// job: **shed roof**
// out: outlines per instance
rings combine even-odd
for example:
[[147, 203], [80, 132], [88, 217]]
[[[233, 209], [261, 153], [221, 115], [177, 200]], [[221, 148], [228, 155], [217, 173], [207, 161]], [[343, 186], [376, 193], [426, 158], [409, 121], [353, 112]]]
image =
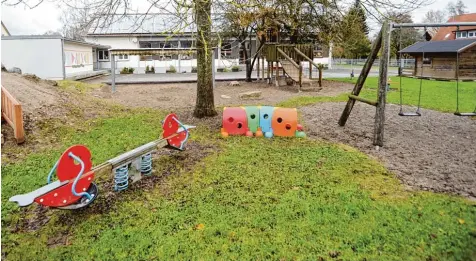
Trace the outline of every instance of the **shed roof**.
[[407, 47], [400, 51], [400, 53], [414, 54], [423, 53], [459, 53], [463, 51], [472, 46], [476, 45], [476, 39], [457, 39], [459, 40], [443, 41], [439, 41], [419, 42]]

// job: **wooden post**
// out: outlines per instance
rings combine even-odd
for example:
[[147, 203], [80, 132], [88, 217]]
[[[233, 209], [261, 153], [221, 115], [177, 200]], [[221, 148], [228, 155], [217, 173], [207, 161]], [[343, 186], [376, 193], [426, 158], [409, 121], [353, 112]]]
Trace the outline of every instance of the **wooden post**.
[[112, 75], [111, 73], [112, 81], [112, 91], [114, 94], [115, 90], [115, 55], [113, 54], [110, 55], [111, 59], [111, 71]]
[[20, 104], [16, 104], [15, 106], [14, 104], [14, 126], [15, 124], [14, 131], [14, 136], [16, 139], [18, 144], [21, 143], [23, 143], [25, 140], [25, 136], [23, 124], [23, 117], [22, 108]]
[[257, 60], [257, 79], [259, 82], [260, 78], [260, 59], [258, 55]]
[[267, 65], [267, 79], [269, 85], [270, 83], [270, 63], [268, 60]]
[[384, 136], [385, 112], [386, 99], [388, 75], [388, 66], [390, 54], [391, 32], [391, 25], [387, 21], [383, 24], [382, 33], [382, 50], [380, 59], [379, 72], [379, 82], [378, 97], [377, 102], [378, 102], [375, 116], [374, 135], [374, 139], [373, 144], [376, 146], [383, 146]]
[[319, 87], [322, 87], [322, 83], [323, 69], [323, 65], [321, 64], [320, 63], [318, 69], [319, 73], [319, 76], [318, 74], [319, 79], [318, 81]]
[[301, 92], [302, 84], [302, 77], [303, 69], [302, 65], [299, 65], [299, 90], [297, 91]]
[[264, 82], [264, 76], [265, 70], [264, 66], [265, 68], [264, 63], [265, 65], [264, 61], [265, 59], [263, 56], [261, 60], [262, 64], [262, 72], [261, 77], [262, 75], [262, 79]]
[[270, 83], [272, 83], [273, 76], [273, 72], [274, 68], [273, 69], [274, 65], [274, 61], [272, 61], [271, 64], [271, 76]]
[[[371, 53], [368, 57], [359, 77], [357, 81], [351, 94], [358, 96], [363, 86], [368, 75], [381, 47], [382, 41], [382, 31], [386, 24], [384, 24], [375, 41], [372, 47]], [[345, 108], [340, 118], [338, 123], [340, 126], [344, 126], [350, 114], [355, 103], [355, 100], [349, 99]]]
[[312, 66], [313, 66], [311, 62], [309, 60], [309, 79], [312, 79]]

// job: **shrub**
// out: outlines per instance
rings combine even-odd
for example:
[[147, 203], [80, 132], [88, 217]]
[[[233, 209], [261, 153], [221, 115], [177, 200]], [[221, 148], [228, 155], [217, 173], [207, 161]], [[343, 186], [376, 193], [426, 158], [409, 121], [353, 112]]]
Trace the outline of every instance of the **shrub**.
[[133, 73], [135, 69], [131, 67], [129, 69], [129, 73], [133, 74], [131, 73]]
[[155, 73], [155, 69], [154, 66], [151, 66], [150, 71]]
[[125, 68], [121, 68], [123, 69], [119, 72], [122, 74], [129, 74], [130, 72], [129, 68], [127, 67], [123, 67]]
[[236, 72], [240, 71], [240, 67], [236, 65], [235, 64], [232, 68], [233, 73], [234, 72]]
[[197, 73], [197, 67], [193, 66], [192, 69], [191, 73], [192, 72], [193, 73]]
[[167, 72], [172, 73], [176, 73], [176, 68], [172, 65], [171, 64], [168, 71], [167, 69]]
[[229, 72], [232, 71], [228, 68], [225, 68], [224, 67], [223, 72]]
[[147, 64], [146, 68], [146, 72], [148, 72], [150, 68], [149, 67]]

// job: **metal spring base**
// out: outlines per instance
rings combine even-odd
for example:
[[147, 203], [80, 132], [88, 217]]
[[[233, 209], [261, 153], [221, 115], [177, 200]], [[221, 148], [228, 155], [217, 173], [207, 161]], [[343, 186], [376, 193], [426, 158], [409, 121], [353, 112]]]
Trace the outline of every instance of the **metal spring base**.
[[147, 154], [141, 157], [140, 170], [140, 171], [143, 175], [150, 176], [152, 173], [152, 154], [150, 153]]
[[115, 185], [115, 190], [117, 191], [121, 191], [127, 189], [128, 185], [128, 181], [129, 177], [128, 172], [128, 165], [123, 165], [125, 166], [120, 167], [115, 170], [115, 175], [114, 179]]

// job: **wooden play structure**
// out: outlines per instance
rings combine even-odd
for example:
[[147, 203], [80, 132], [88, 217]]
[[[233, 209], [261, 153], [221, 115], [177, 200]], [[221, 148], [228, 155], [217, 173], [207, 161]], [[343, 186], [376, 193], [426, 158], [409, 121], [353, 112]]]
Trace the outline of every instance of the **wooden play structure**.
[[[317, 64], [313, 61], [314, 57], [314, 44], [283, 44], [275, 42], [266, 43], [258, 58], [257, 68], [258, 72], [258, 79], [260, 79], [260, 70], [261, 72], [261, 79], [264, 80], [265, 70], [264, 62], [266, 59], [267, 67], [266, 78], [269, 84], [275, 83], [279, 87], [279, 79], [280, 75], [290, 79], [299, 86], [299, 92], [301, 89], [302, 85], [306, 83], [310, 84], [316, 80], [312, 78], [312, 70], [315, 66], [319, 72], [319, 77], [317, 80], [320, 87], [322, 84], [322, 76], [323, 64]], [[303, 69], [302, 62], [309, 62], [309, 78], [303, 77]], [[261, 60], [261, 69], [260, 66], [260, 58]]]
[[25, 142], [25, 136], [23, 118], [23, 113], [21, 104], [1, 85], [1, 103], [2, 121], [3, 119], [14, 129], [14, 136], [18, 144]]
[[[393, 24], [386, 21], [382, 26], [377, 38], [373, 44], [371, 52], [352, 91], [349, 95], [349, 99], [342, 113], [338, 123], [341, 126], [345, 126], [355, 103], [357, 101], [376, 107], [373, 144], [376, 146], [383, 146], [384, 142], [385, 110], [388, 79], [388, 70], [390, 53], [391, 39], [391, 33], [393, 29], [399, 28], [412, 27], [414, 28], [442, 27], [476, 26], [476, 22], [435, 23], [425, 24], [404, 23], [402, 24]], [[372, 66], [379, 53], [380, 50], [380, 61], [378, 87], [377, 100], [373, 101], [359, 97], [361, 91]], [[476, 116], [476, 108], [471, 112], [459, 112], [459, 101], [458, 76], [456, 76], [456, 86], [457, 98], [456, 102], [457, 106], [455, 115], [462, 116]], [[416, 112], [403, 112], [401, 108], [399, 116], [422, 116], [419, 110], [420, 106], [420, 101]], [[420, 95], [421, 98], [421, 90], [422, 82], [420, 82]], [[400, 92], [403, 90], [400, 85]], [[458, 64], [457, 72], [460, 67]], [[423, 66], [419, 71], [423, 70]]]

